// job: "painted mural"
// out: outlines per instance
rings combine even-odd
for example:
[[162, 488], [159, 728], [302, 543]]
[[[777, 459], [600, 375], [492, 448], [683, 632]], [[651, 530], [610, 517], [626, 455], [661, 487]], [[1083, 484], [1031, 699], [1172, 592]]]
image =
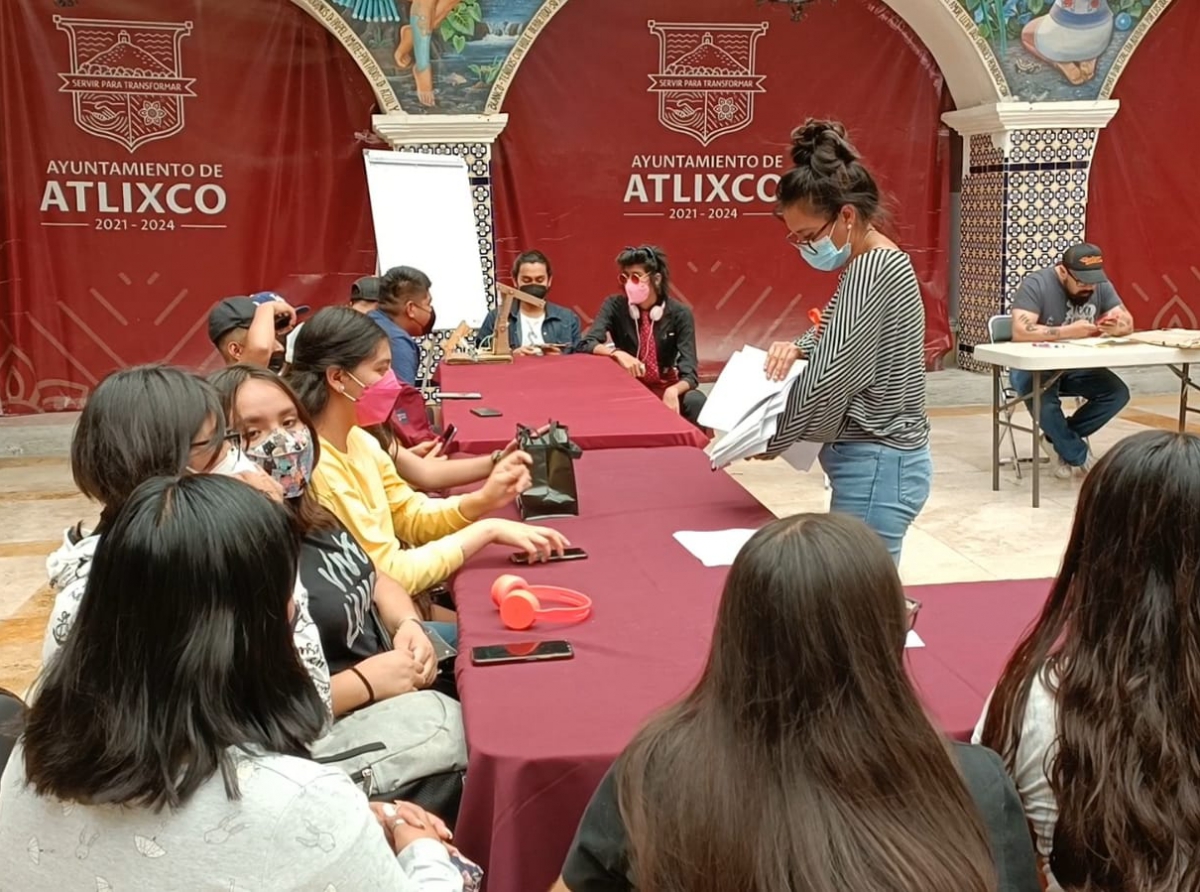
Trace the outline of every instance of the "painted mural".
[[1013, 94], [1022, 100], [1034, 102], [1097, 99], [1108, 72], [1141, 19], [1150, 12], [1155, 0], [955, 0], [970, 13], [980, 34], [990, 43], [999, 60]]
[[411, 114], [465, 114], [482, 112], [489, 92], [504, 61], [525, 26], [541, 4], [541, 0], [332, 0], [384, 71], [404, 110]]

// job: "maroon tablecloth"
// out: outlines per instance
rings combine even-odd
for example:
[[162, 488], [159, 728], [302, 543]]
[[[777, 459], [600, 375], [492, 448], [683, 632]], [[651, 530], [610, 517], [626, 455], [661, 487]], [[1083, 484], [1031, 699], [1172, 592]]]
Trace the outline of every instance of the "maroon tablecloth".
[[930, 714], [949, 735], [960, 740], [969, 739], [986, 700], [1015, 645], [1040, 612], [1049, 593], [1050, 579], [963, 583], [909, 587], [906, 594], [923, 603], [915, 628], [927, 647], [907, 651], [912, 676]]
[[[576, 466], [584, 516], [550, 523], [589, 553], [589, 560], [524, 569], [530, 584], [556, 584], [587, 592], [595, 601], [594, 617], [577, 626], [544, 625], [523, 633], [504, 631], [489, 598], [495, 576], [514, 570], [503, 551], [477, 557], [455, 579], [462, 652], [457, 667], [470, 751], [468, 778], [455, 840], [464, 853], [487, 867], [489, 892], [524, 892], [549, 888], [557, 876], [583, 810], [603, 774], [647, 717], [685, 692], [698, 678], [709, 646], [716, 605], [728, 568], [707, 569], [672, 539], [672, 532], [761, 526], [773, 517], [726, 474], [711, 472], [703, 454], [687, 447], [649, 450], [608, 450], [585, 455]], [[924, 605], [917, 625], [930, 647], [909, 651], [913, 675], [935, 718], [954, 735], [968, 734], [1010, 648], [1048, 590], [1044, 581], [980, 586], [945, 586], [913, 589]], [[478, 667], [469, 665], [469, 648], [486, 644], [564, 638], [574, 645], [576, 659], [552, 663]]]
[[[535, 428], [553, 419], [569, 427], [572, 439], [586, 450], [674, 446], [706, 446], [707, 438], [684, 418], [666, 408], [657, 397], [610, 360], [594, 356], [572, 355], [568, 356], [515, 357], [512, 364], [470, 365], [441, 365], [440, 372], [441, 391], [449, 393], [482, 393], [482, 400], [447, 400], [442, 403], [443, 423], [457, 426], [456, 448], [467, 453], [484, 454], [505, 447], [513, 437], [518, 423]], [[481, 407], [496, 409], [504, 413], [499, 418], [479, 418], [469, 411]]]

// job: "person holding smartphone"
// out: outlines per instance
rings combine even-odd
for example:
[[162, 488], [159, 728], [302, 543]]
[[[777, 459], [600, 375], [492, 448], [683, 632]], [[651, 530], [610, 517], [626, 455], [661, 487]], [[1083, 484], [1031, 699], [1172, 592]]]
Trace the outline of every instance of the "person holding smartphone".
[[571, 544], [555, 530], [484, 516], [505, 506], [529, 485], [529, 456], [518, 451], [499, 462], [480, 490], [440, 500], [416, 492], [397, 472], [395, 464], [376, 440], [361, 427], [381, 423], [391, 412], [399, 386], [391, 363], [388, 336], [370, 319], [347, 308], [329, 308], [316, 313], [299, 338], [287, 380], [310, 415], [319, 437], [321, 454], [312, 474], [313, 491], [320, 503], [338, 517], [379, 568], [411, 593], [419, 593], [446, 581], [472, 555], [491, 544], [505, 545], [545, 558]]
[[261, 292], [249, 297], [232, 297], [221, 300], [210, 311], [208, 319], [208, 335], [227, 365], [242, 362], [267, 368], [277, 372], [282, 370], [286, 361], [285, 343], [288, 334], [297, 326], [297, 316], [308, 311], [308, 306], [294, 308], [279, 295], [272, 292]]
[[[1097, 246], [1084, 243], [1069, 247], [1059, 264], [1030, 274], [1021, 284], [1012, 301], [1013, 340], [1018, 342], [1049, 341], [1105, 335], [1121, 337], [1134, 331], [1134, 320], [1106, 275], [1103, 254]], [[1043, 448], [1057, 463], [1054, 473], [1059, 479], [1069, 479], [1074, 472], [1085, 473], [1095, 464], [1086, 441], [1119, 413], [1129, 400], [1129, 390], [1121, 378], [1109, 369], [1096, 368], [1064, 371], [1042, 394], [1039, 420], [1043, 433]], [[1013, 388], [1022, 396], [1032, 395], [1032, 372], [1011, 368], [1009, 375]], [[1086, 402], [1068, 418], [1064, 415], [1061, 396], [1082, 397]], [[1025, 400], [1032, 413], [1032, 399]]]

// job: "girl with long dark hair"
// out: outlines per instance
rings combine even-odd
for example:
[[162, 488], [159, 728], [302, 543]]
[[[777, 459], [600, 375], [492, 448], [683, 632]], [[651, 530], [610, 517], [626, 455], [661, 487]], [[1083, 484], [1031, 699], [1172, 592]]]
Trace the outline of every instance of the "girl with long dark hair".
[[0, 849], [11, 854], [5, 860], [5, 886], [30, 892], [66, 889], [228, 889], [459, 890], [462, 882], [433, 824], [397, 823], [386, 837], [363, 796], [343, 773], [307, 760], [308, 746], [325, 726], [326, 710], [294, 648], [290, 627], [295, 615], [291, 583], [297, 572], [297, 541], [285, 510], [240, 483], [213, 474], [151, 479], [136, 488], [113, 518], [94, 559], [75, 629], [43, 674], [20, 741], [0, 781]]
[[1200, 555], [1200, 437], [1151, 430], [1125, 439], [1108, 451], [1084, 480], [1063, 562], [1041, 616], [1010, 657], [975, 735], [1003, 756], [1019, 790], [1045, 866], [1049, 889], [1095, 892], [1169, 892], [1200, 889]]
[[329, 308], [316, 313], [299, 335], [287, 380], [311, 416], [320, 436], [321, 456], [313, 476], [314, 494], [348, 529], [378, 568], [414, 595], [446, 580], [465, 560], [489, 544], [503, 544], [526, 552], [534, 559], [562, 551], [568, 543], [557, 531], [483, 516], [510, 503], [529, 484], [528, 456], [518, 452], [506, 459], [480, 490], [461, 496], [435, 500], [416, 492], [399, 477], [392, 461], [376, 441], [361, 428], [387, 419], [398, 391], [387, 336], [373, 321], [348, 308]]
[[1032, 847], [1010, 782], [997, 755], [983, 748], [949, 744], [927, 720], [904, 668], [903, 653], [909, 623], [900, 580], [883, 544], [861, 521], [842, 515], [795, 515], [756, 532], [731, 567], [720, 605], [707, 666], [693, 691], [640, 730], [600, 786], [582, 821], [557, 889], [573, 892], [731, 892], [1036, 892], [1038, 885]]
[[[77, 615], [94, 554], [112, 520], [134, 489], [149, 477], [190, 473], [232, 475], [271, 498], [280, 499], [280, 487], [241, 453], [236, 432], [228, 433], [220, 398], [207, 381], [181, 369], [158, 365], [146, 365], [113, 372], [98, 384], [83, 410], [71, 441], [71, 467], [74, 480], [81, 492], [101, 505], [100, 524], [89, 533], [79, 524], [65, 531], [63, 545], [46, 559], [51, 585], [56, 594], [43, 644], [42, 663], [46, 666], [68, 638]], [[316, 628], [308, 615], [306, 592], [298, 581], [296, 587], [297, 620], [293, 627], [296, 646], [322, 698], [330, 700], [329, 674]]]

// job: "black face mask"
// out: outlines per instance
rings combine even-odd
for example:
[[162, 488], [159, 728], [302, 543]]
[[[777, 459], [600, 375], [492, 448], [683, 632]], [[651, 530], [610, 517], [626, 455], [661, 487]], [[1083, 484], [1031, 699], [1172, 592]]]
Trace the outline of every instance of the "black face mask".
[[436, 323], [436, 312], [431, 306], [429, 309], [429, 317], [421, 332], [421, 336], [428, 336], [434, 331]]
[[549, 287], [544, 285], [536, 284], [529, 284], [521, 286], [518, 290], [533, 297], [544, 300], [549, 291]]

